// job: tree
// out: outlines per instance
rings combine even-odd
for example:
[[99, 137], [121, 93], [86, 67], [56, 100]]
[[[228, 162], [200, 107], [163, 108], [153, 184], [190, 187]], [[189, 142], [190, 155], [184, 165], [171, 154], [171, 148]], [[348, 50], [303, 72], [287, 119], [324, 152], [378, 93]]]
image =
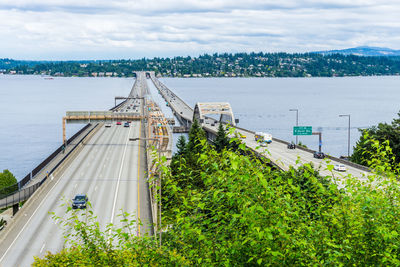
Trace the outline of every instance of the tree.
[[178, 140], [177, 145], [176, 144], [178, 151], [177, 150], [176, 155], [181, 156], [185, 154], [186, 152], [186, 139], [184, 135], [181, 135]]
[[221, 152], [223, 149], [228, 147], [229, 145], [229, 139], [222, 123], [220, 123], [218, 129], [217, 136], [215, 142], [215, 149], [219, 152]]
[[369, 128], [360, 130], [362, 134], [355, 147], [354, 146], [354, 151], [351, 157], [351, 161], [369, 167], [368, 161], [369, 163], [371, 161], [371, 157], [375, 152], [374, 148], [372, 147], [373, 141], [377, 141], [380, 143], [388, 142], [392, 152], [394, 156], [394, 164], [400, 164], [400, 111], [398, 114], [398, 118], [393, 120], [391, 124], [383, 123], [379, 123], [378, 126], [373, 126]]
[[6, 169], [1, 173], [0, 174], [0, 196], [5, 196], [17, 190], [18, 190], [18, 186], [17, 181], [15, 177], [10, 171]]
[[201, 140], [207, 139], [204, 131], [201, 127], [196, 118], [193, 122], [193, 123], [189, 132], [189, 138], [187, 146], [187, 148], [190, 153], [190, 154], [194, 155], [201, 152], [202, 149], [201, 144]]

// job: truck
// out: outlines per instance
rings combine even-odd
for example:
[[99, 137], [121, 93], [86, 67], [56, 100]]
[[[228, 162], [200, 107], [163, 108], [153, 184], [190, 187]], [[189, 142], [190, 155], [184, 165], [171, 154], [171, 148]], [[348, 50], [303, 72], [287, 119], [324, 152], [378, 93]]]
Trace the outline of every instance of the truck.
[[268, 133], [260, 132], [256, 132], [255, 135], [255, 141], [259, 142], [262, 145], [268, 144], [272, 142], [272, 135]]

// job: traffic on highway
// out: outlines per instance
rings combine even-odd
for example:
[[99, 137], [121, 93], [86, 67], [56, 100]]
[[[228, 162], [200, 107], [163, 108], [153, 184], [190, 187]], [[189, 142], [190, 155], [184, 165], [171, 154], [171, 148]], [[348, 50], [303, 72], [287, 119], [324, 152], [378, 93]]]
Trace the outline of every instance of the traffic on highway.
[[[53, 178], [40, 189], [40, 193], [33, 196], [17, 214], [17, 218], [0, 244], [0, 266], [30, 266], [35, 256], [43, 257], [48, 251], [54, 253], [58, 252], [65, 247], [64, 231], [69, 229], [62, 229], [61, 221], [66, 218], [66, 209], [70, 207], [83, 216], [89, 209], [96, 216], [101, 229], [106, 229], [107, 225], [111, 223], [118, 227], [122, 224], [120, 214], [127, 212], [143, 222], [143, 226], [137, 225], [135, 231], [139, 235], [145, 232], [151, 232], [150, 223], [152, 222], [147, 183], [145, 173], [147, 169], [144, 142], [131, 142], [130, 139], [144, 137], [144, 128], [140, 119], [136, 121], [119, 121], [99, 123], [92, 135], [85, 140], [80, 149], [72, 159], [67, 162], [61, 175]], [[142, 113], [144, 108], [142, 99], [128, 99], [114, 111]], [[145, 77], [138, 76], [130, 95], [141, 97], [147, 91]], [[57, 220], [52, 217], [62, 218]]]

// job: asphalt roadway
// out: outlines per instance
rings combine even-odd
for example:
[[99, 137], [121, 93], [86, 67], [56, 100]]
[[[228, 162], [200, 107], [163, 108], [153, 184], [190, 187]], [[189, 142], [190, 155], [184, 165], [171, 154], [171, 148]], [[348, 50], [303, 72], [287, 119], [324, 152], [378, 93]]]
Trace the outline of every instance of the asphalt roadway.
[[[70, 163], [63, 173], [58, 177], [54, 177], [42, 191], [38, 198], [31, 200], [29, 209], [21, 209], [18, 215], [19, 219], [15, 221], [12, 229], [0, 244], [0, 266], [31, 266], [35, 256], [43, 257], [49, 251], [53, 253], [59, 252], [65, 245], [60, 220], [54, 220], [49, 212], [54, 212], [56, 216], [66, 219], [66, 206], [71, 205], [73, 197], [77, 194], [87, 194], [94, 214], [103, 231], [108, 223], [112, 223], [117, 227], [123, 225], [120, 221], [122, 212], [127, 212], [141, 220], [144, 225], [135, 227], [134, 231], [139, 235], [146, 233], [152, 234], [149, 224], [152, 220], [149, 199], [149, 193], [145, 175], [146, 166], [145, 149], [144, 141], [129, 141], [129, 138], [144, 137], [144, 128], [141, 121], [132, 121], [129, 127], [124, 127], [124, 121], [121, 126], [113, 122], [111, 127], [106, 127], [101, 124], [97, 132], [84, 144], [82, 149]], [[129, 100], [121, 109], [132, 103], [140, 100]], [[84, 213], [86, 210], [78, 210], [77, 213]]]

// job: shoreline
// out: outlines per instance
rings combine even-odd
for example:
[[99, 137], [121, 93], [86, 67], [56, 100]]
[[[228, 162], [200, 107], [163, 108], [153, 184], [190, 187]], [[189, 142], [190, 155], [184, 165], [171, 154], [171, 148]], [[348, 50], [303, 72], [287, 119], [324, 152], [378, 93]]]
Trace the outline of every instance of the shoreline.
[[[309, 76], [305, 77], [285, 76], [281, 77], [265, 76], [259, 77], [261, 76], [207, 76], [193, 77], [171, 76], [159, 76], [156, 78], [168, 78], [189, 79], [213, 79], [217, 78], [226, 79], [228, 78], [241, 79], [255, 78], [260, 79], [268, 78], [269, 79], [285, 79], [289, 78], [296, 79], [302, 79], [325, 78], [353, 78], [376, 77], [400, 77], [400, 73], [393, 75], [357, 75], [351, 76], [353, 75], [341, 76]], [[42, 77], [47, 80], [51, 80], [55, 78], [122, 78], [126, 79], [133, 78], [137, 78], [134, 76], [88, 76], [54, 76], [50, 75], [32, 74], [18, 74], [0, 73], [0, 76], [33, 76]]]

